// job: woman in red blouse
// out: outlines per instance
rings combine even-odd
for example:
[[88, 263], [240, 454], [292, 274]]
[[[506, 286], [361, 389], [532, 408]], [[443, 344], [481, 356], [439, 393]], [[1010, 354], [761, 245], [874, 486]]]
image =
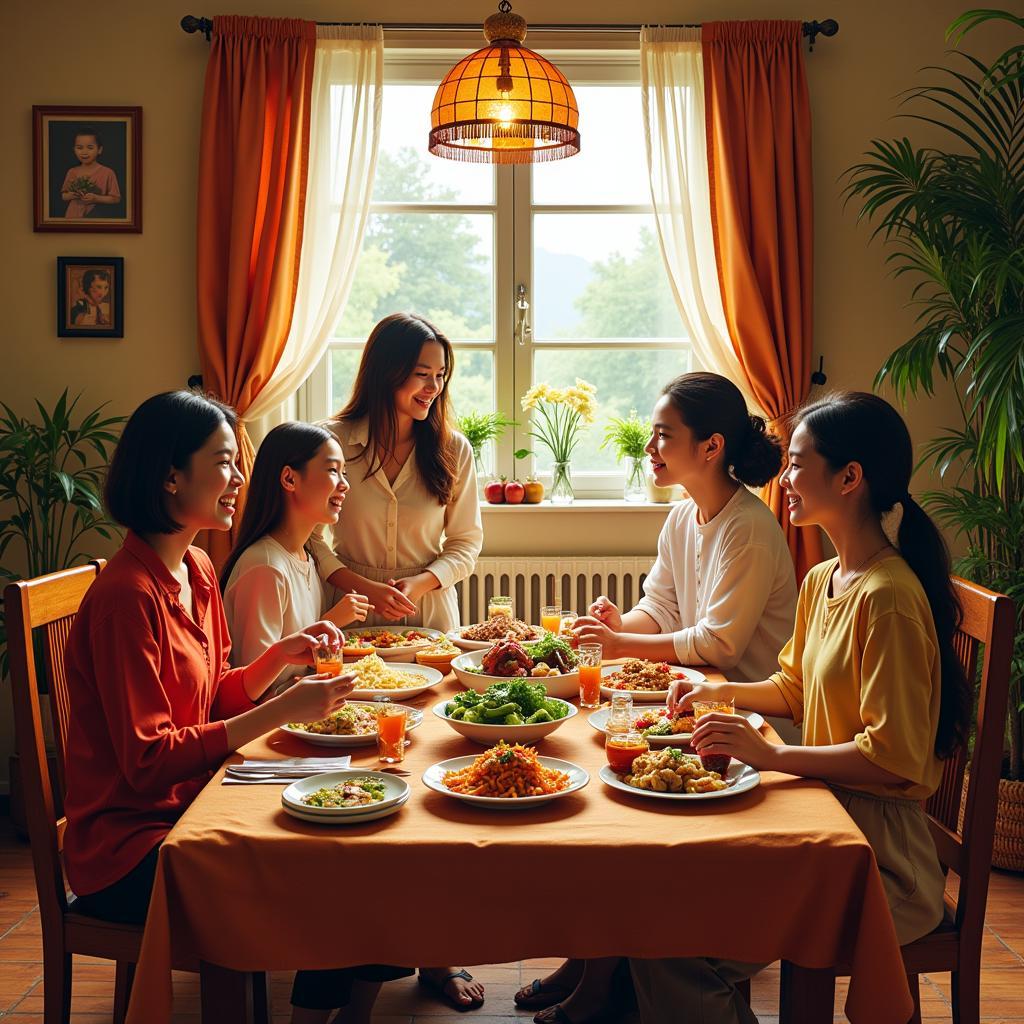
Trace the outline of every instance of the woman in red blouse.
[[236, 468], [235, 413], [228, 407], [192, 392], [170, 392], [148, 399], [130, 417], [111, 461], [105, 496], [110, 515], [128, 530], [124, 543], [87, 592], [70, 633], [67, 647], [70, 705], [67, 768], [65, 864], [77, 911], [116, 922], [144, 923], [161, 842], [229, 752], [287, 721], [314, 721], [333, 712], [353, 688], [353, 676], [311, 676], [269, 701], [255, 703], [287, 664], [306, 661], [318, 636], [340, 640], [340, 630], [325, 620], [278, 641], [247, 667], [229, 668], [230, 642], [216, 575], [207, 554], [191, 546], [199, 530], [228, 530], [243, 479]]

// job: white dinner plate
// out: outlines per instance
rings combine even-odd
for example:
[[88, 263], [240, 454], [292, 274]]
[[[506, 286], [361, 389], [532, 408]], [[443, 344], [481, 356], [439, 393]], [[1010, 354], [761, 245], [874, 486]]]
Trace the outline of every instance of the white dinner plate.
[[516, 810], [534, 807], [581, 790], [589, 783], [589, 774], [581, 767], [571, 762], [548, 757], [539, 757], [540, 763], [546, 768], [566, 773], [570, 779], [570, 785], [560, 792], [535, 796], [512, 798], [485, 797], [453, 792], [443, 784], [442, 777], [449, 771], [458, 771], [468, 767], [476, 760], [476, 756], [464, 756], [446, 760], [435, 764], [426, 769], [422, 777], [425, 785], [434, 791], [461, 801], [494, 810]]
[[[655, 691], [649, 690], [623, 690], [602, 684], [600, 690], [603, 695], [609, 699], [613, 693], [629, 693], [633, 698], [634, 703], [665, 703], [668, 695], [668, 689]], [[669, 668], [682, 674], [685, 679], [691, 682], [703, 682], [708, 679], [704, 674], [694, 669], [670, 664]], [[602, 667], [602, 677], [608, 677], [620, 671], [623, 666], [619, 665], [606, 665]]]
[[[355, 628], [344, 630], [346, 638], [372, 637], [375, 633], [390, 632], [398, 633], [412, 629], [427, 635], [427, 639], [396, 647], [389, 647], [366, 649], [365, 654], [375, 653], [383, 660], [390, 662], [414, 662], [416, 653], [427, 648], [438, 638], [445, 635], [442, 631], [420, 626], [404, 626], [391, 629], [386, 626]], [[349, 654], [349, 659], [357, 659], [361, 655]]]
[[395, 671], [422, 676], [424, 680], [422, 685], [412, 687], [375, 689], [365, 688], [355, 688], [349, 696], [352, 700], [370, 701], [379, 696], [386, 696], [397, 702], [416, 696], [433, 687], [443, 680], [444, 676], [440, 671], [431, 667], [415, 664], [403, 664], [394, 667]]
[[[675, 743], [688, 742], [693, 734], [689, 732], [681, 732], [670, 735], [662, 736], [646, 736], [648, 743], [651, 747], [658, 747], [671, 746]], [[588, 725], [600, 732], [606, 733], [607, 722], [610, 715], [610, 708], [603, 707], [588, 716]], [[759, 713], [746, 710], [736, 709], [736, 714], [747, 718], [754, 728], [760, 729], [764, 723], [764, 717]], [[637, 719], [642, 713], [634, 708], [633, 719]]]
[[749, 766], [733, 761], [727, 772], [727, 780], [728, 785], [726, 789], [703, 793], [673, 793], [639, 789], [628, 785], [618, 777], [608, 765], [603, 766], [598, 774], [601, 780], [610, 787], [635, 796], [675, 801], [701, 801], [729, 797], [751, 790], [760, 784], [761, 778], [759, 772]]
[[[360, 816], [392, 805], [408, 796], [410, 789], [407, 782], [400, 777], [391, 774], [365, 769], [350, 769], [352, 768], [308, 777], [297, 781], [285, 788], [282, 793], [282, 805], [317, 818]], [[359, 778], [371, 778], [382, 781], [386, 790], [384, 800], [371, 804], [348, 808], [322, 808], [308, 806], [302, 802], [302, 797], [323, 788]]]
[[[376, 732], [358, 735], [348, 734], [318, 734], [294, 728], [286, 724], [279, 727], [284, 732], [300, 739], [313, 745], [325, 747], [353, 747], [376, 743], [377, 737]], [[406, 732], [408, 732], [420, 726], [423, 720], [423, 712], [413, 708], [406, 708], [407, 714]], [[372, 708], [376, 706], [370, 702], [364, 701], [351, 701], [347, 703], [353, 703]]]
[[386, 817], [397, 812], [408, 802], [411, 791], [396, 802], [383, 807], [376, 805], [365, 813], [336, 817], [324, 817], [309, 813], [310, 808], [300, 809], [287, 804], [282, 804], [282, 809], [290, 815], [300, 820], [321, 825], [334, 826], [341, 825], [348, 826], [361, 824]]
[[[458, 648], [464, 651], [482, 651], [490, 649], [497, 641], [493, 640], [485, 641], [463, 639], [462, 634], [463, 629], [468, 629], [472, 626], [467, 626], [451, 630], [446, 634]], [[535, 642], [544, 636], [545, 631], [542, 627], [534, 625], [530, 627], [535, 631], [534, 639], [522, 641], [527, 643]]]

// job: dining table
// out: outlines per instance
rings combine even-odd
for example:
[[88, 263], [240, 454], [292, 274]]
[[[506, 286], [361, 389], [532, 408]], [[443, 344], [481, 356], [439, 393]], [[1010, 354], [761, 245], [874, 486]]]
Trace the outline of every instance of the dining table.
[[[401, 764], [412, 795], [396, 814], [363, 823], [325, 824], [297, 820], [282, 809], [282, 785], [223, 785], [227, 764], [245, 759], [352, 754], [352, 768], [378, 769], [376, 745], [326, 750], [277, 729], [231, 755], [172, 829], [162, 846], [127, 1017], [128, 1024], [169, 1024], [172, 1012], [172, 969], [201, 969], [203, 1022], [225, 1024], [248, 1020], [246, 979], [249, 972], [336, 968], [368, 963], [477, 965], [543, 957], [715, 957], [762, 964], [784, 959], [812, 969], [844, 964], [851, 977], [844, 1011], [854, 1024], [905, 1024], [913, 1009], [898, 942], [871, 846], [827, 786], [819, 781], [763, 770], [758, 786], [725, 798], [671, 801], [618, 791], [598, 778], [605, 761], [604, 736], [590, 725], [583, 709], [538, 744], [538, 754], [572, 762], [590, 773], [588, 786], [532, 808], [493, 811], [427, 788], [421, 776], [432, 763], [484, 751], [432, 712], [433, 706], [465, 688], [450, 674], [432, 689], [405, 703], [425, 710]], [[725, 677], [703, 667], [710, 680]]]

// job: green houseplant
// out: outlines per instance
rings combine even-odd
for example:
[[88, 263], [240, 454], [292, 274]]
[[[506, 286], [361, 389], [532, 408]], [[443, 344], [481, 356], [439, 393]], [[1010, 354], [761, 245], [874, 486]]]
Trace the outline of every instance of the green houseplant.
[[601, 446], [602, 450], [609, 447], [614, 449], [617, 461], [628, 460], [624, 496], [625, 501], [643, 501], [647, 498], [645, 465], [646, 447], [651, 437], [651, 426], [649, 422], [638, 418], [636, 410], [632, 409], [628, 418], [610, 417]]
[[[8, 566], [11, 554], [21, 547], [26, 576], [32, 577], [65, 568], [90, 557], [81, 548], [82, 541], [93, 531], [105, 538], [111, 539], [110, 523], [104, 512], [100, 496], [100, 481], [109, 461], [110, 448], [117, 438], [115, 431], [124, 421], [124, 417], [103, 417], [103, 405], [88, 412], [76, 421], [75, 411], [81, 395], [69, 401], [66, 389], [50, 411], [37, 401], [38, 421], [19, 416], [6, 404], [0, 403], [0, 552], [0, 579], [5, 583], [18, 577]], [[0, 605], [0, 674], [7, 674], [6, 630]]]
[[[917, 146], [908, 138], [872, 141], [863, 161], [848, 170], [845, 196], [860, 205], [860, 216], [876, 222], [874, 236], [884, 237], [892, 272], [913, 280], [912, 298], [918, 310], [915, 334], [890, 355], [877, 375], [876, 387], [888, 383], [900, 399], [932, 393], [940, 376], [955, 396], [958, 418], [923, 448], [922, 463], [933, 469], [946, 486], [923, 497], [940, 522], [964, 539], [968, 553], [956, 563], [956, 572], [1015, 599], [1018, 617], [1007, 731], [1006, 779], [1024, 786], [1024, 517], [1024, 134], [1024, 42], [1017, 42], [991, 63], [955, 50], [947, 67], [928, 68], [935, 80], [905, 93], [910, 109], [902, 114], [944, 132], [948, 146]], [[1016, 31], [1024, 30], [1024, 18], [993, 10], [971, 10], [955, 21], [946, 36], [956, 44], [975, 26], [991, 20], [1004, 21]]]

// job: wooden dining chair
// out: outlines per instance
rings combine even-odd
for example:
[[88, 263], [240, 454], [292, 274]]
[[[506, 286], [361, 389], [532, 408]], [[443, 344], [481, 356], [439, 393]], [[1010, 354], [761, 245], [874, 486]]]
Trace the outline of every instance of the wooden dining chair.
[[[934, 931], [901, 948], [915, 1009], [912, 1024], [920, 1023], [919, 974], [951, 973], [953, 1024], [975, 1024], [979, 1021], [981, 948], [994, 834], [998, 783], [1004, 750], [1005, 724], [1016, 615], [1012, 600], [954, 576], [953, 583], [963, 609], [963, 620], [954, 640], [955, 648], [969, 680], [978, 678], [978, 649], [983, 646], [983, 658], [977, 690], [977, 711], [973, 750], [963, 750], [945, 761], [941, 784], [925, 807], [940, 861], [947, 873], [953, 872], [960, 881], [955, 895], [946, 892], [946, 917]], [[809, 969], [782, 961], [779, 1024], [832, 1024], [835, 977], [849, 975], [848, 967]], [[965, 767], [970, 767], [964, 798]]]
[[[75, 897], [67, 892], [61, 855], [67, 819], [56, 817], [54, 788], [49, 771], [40, 710], [39, 689], [34, 646], [34, 630], [42, 630], [43, 657], [57, 754], [56, 779], [61, 802], [66, 789], [65, 756], [69, 719], [69, 696], [64, 656], [69, 631], [84, 595], [105, 563], [101, 559], [86, 565], [7, 585], [4, 592], [8, 651], [23, 794], [40, 913], [43, 945], [44, 1024], [68, 1024], [71, 1006], [73, 953], [116, 961], [113, 1024], [123, 1023], [143, 933], [142, 927], [112, 923], [74, 912]], [[269, 1016], [265, 974], [253, 975], [253, 1006], [257, 1024], [266, 1024]]]

